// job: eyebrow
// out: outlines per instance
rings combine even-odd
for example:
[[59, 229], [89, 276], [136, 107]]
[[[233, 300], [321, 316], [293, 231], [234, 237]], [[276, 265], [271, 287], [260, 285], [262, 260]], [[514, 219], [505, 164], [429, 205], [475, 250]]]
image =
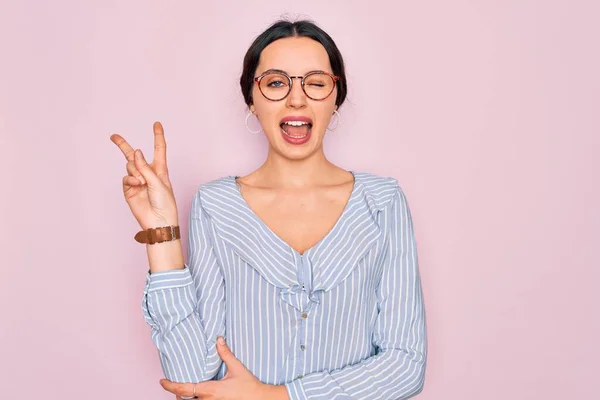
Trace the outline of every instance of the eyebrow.
[[[264, 71], [257, 75], [260, 76], [268, 72], [277, 72], [285, 74], [289, 76], [292, 76], [284, 70], [272, 68]], [[311, 70], [305, 73], [304, 75], [305, 75], [312, 72], [326, 72], [328, 71], [317, 69], [313, 70]], [[329, 72], [332, 73], [333, 75], [333, 72]]]

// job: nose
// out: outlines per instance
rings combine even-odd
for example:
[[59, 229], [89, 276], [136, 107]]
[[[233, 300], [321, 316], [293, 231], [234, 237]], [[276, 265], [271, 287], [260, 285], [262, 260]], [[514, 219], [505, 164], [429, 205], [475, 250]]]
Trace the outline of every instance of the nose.
[[307, 97], [302, 88], [301, 83], [302, 77], [291, 77], [293, 82], [290, 93], [287, 97], [286, 102], [287, 107], [292, 108], [302, 108], [306, 106], [307, 102]]

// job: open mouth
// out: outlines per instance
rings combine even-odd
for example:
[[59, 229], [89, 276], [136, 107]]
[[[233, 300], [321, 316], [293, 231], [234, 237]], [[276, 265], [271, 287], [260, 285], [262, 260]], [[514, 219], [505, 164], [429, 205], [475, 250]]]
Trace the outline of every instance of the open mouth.
[[292, 138], [296, 139], [300, 139], [307, 136], [310, 132], [312, 127], [312, 123], [307, 121], [290, 120], [281, 123], [280, 126], [283, 133]]

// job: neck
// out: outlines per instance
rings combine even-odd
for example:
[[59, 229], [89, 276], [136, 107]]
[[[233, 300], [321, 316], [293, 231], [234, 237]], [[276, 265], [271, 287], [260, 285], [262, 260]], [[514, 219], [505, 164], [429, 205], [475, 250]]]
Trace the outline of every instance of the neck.
[[256, 172], [256, 179], [261, 181], [261, 185], [275, 187], [297, 189], [330, 184], [334, 181], [339, 180], [340, 169], [327, 160], [322, 151], [316, 152], [307, 158], [296, 160], [283, 157], [275, 152], [271, 150], [262, 166]]

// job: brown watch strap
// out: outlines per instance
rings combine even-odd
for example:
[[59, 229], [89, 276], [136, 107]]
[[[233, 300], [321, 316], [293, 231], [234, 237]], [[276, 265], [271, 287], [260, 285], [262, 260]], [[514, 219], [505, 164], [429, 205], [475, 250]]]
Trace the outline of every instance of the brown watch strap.
[[171, 225], [166, 227], [151, 228], [137, 232], [134, 238], [137, 242], [141, 243], [152, 244], [179, 239], [180, 239], [180, 227]]

